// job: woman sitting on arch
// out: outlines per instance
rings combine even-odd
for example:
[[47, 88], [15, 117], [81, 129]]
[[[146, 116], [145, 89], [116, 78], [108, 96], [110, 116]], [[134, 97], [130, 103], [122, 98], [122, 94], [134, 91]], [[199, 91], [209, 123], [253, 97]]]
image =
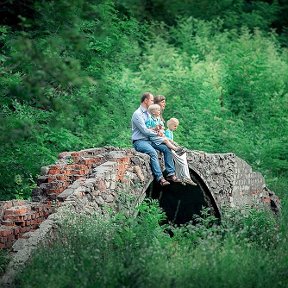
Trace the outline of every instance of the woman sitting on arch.
[[[175, 167], [175, 171], [176, 177], [178, 177], [184, 183], [195, 186], [197, 185], [191, 178], [188, 165], [186, 151], [180, 155], [178, 155], [172, 149], [172, 156], [174, 161]], [[168, 129], [165, 132], [166, 137], [175, 145], [174, 138], [173, 132], [177, 129], [179, 124], [179, 120], [175, 118], [172, 118], [167, 121], [167, 125]], [[161, 95], [159, 95], [154, 97], [154, 104], [158, 104], [161, 108], [161, 113], [160, 118], [164, 124], [163, 112], [166, 106], [166, 100], [165, 96]]]

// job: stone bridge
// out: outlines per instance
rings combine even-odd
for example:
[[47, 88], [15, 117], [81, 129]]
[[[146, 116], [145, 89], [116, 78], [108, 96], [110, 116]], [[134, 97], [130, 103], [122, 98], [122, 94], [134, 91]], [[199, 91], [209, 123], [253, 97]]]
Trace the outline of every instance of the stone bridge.
[[[199, 185], [193, 186], [176, 183], [163, 187], [153, 180], [148, 155], [137, 152], [133, 149], [123, 149], [112, 147], [104, 147], [73, 152], [63, 152], [56, 163], [41, 168], [41, 175], [37, 181], [37, 187], [32, 192], [32, 201], [17, 200], [5, 201], [0, 202], [0, 248], [11, 248], [12, 259], [2, 280], [2, 284], [6, 286], [12, 281], [16, 271], [28, 260], [33, 250], [39, 243], [52, 235], [58, 215], [66, 209], [71, 209], [80, 213], [92, 213], [96, 211], [104, 214], [108, 207], [115, 209], [121, 209], [121, 197], [129, 196], [132, 206], [136, 206], [147, 197], [158, 199], [161, 206], [166, 213], [168, 221], [178, 224], [185, 223], [193, 219], [194, 214], [200, 214], [202, 207], [209, 207], [211, 212], [220, 219], [225, 207], [241, 209], [248, 206], [252, 207], [267, 208], [276, 213], [280, 210], [279, 198], [266, 187], [264, 179], [260, 173], [252, 171], [251, 167], [244, 161], [232, 153], [218, 154], [211, 154], [198, 151], [187, 151], [187, 157], [191, 178]], [[159, 153], [159, 158], [163, 166], [163, 160]]]
[[149, 156], [137, 152], [133, 149], [123, 149], [112, 147], [105, 147], [72, 152], [64, 152], [60, 154], [58, 161], [54, 164], [41, 168], [41, 175], [37, 181], [38, 186], [32, 192], [32, 202], [20, 200], [0, 202], [0, 215], [1, 219], [0, 234], [0, 248], [10, 248], [17, 238], [22, 238], [26, 232], [34, 231], [49, 215], [54, 213], [61, 206], [68, 205], [79, 212], [86, 212], [105, 209], [110, 206], [117, 209], [117, 194], [130, 194], [133, 198], [136, 206], [147, 196], [159, 200], [160, 205], [166, 213], [168, 220], [178, 224], [184, 223], [191, 220], [194, 214], [200, 214], [200, 210], [204, 207], [209, 207], [216, 217], [221, 218], [221, 214], [224, 207], [236, 207], [240, 208], [248, 206], [255, 207], [265, 206], [276, 212], [279, 210], [279, 201], [273, 192], [269, 191], [261, 174], [253, 171], [247, 163], [232, 153], [218, 154], [212, 154], [196, 151], [188, 151], [187, 156], [191, 177], [199, 185], [193, 186], [174, 183], [163, 188], [153, 180], [149, 162]]

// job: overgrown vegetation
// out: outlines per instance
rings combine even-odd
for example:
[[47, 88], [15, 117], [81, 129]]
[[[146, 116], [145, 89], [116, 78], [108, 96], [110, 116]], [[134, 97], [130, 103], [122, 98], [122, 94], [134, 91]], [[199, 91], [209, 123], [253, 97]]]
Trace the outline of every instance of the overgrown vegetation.
[[[17, 287], [145, 287], [276, 287], [287, 287], [288, 281], [287, 270], [288, 266], [287, 233], [287, 212], [279, 222], [275, 217], [262, 211], [248, 210], [244, 214], [237, 211], [227, 211], [221, 225], [214, 225], [215, 219], [204, 210], [202, 218], [198, 218], [197, 225], [187, 224], [181, 227], [175, 227], [167, 225], [159, 226], [159, 222], [165, 217], [155, 202], [141, 204], [138, 208], [139, 215], [136, 219], [124, 211], [104, 217], [98, 214], [91, 216], [71, 214], [65, 216], [59, 233], [51, 245], [39, 249], [23, 272], [19, 275], [15, 283]], [[171, 238], [167, 232], [168, 228], [175, 235]]]
[[8, 264], [10, 259], [9, 254], [10, 253], [6, 250], [2, 249], [0, 251], [0, 278], [3, 275]]
[[117, 287], [121, 286], [146, 287], [160, 286], [165, 287], [233, 287], [287, 287], [287, 204], [288, 133], [287, 124], [288, 90], [287, 15], [288, 7], [286, 1], [244, 0], [207, 1], [113, 0], [23, 0], [4, 1], [0, 14], [0, 142], [0, 191], [0, 200], [29, 197], [40, 167], [55, 162], [58, 153], [106, 145], [130, 147], [130, 121], [133, 111], [138, 107], [140, 96], [145, 90], [168, 97], [164, 118], [177, 117], [181, 124], [175, 135], [176, 141], [191, 149], [209, 152], [232, 152], [244, 159], [264, 175], [270, 189], [283, 199], [283, 217], [278, 224], [273, 217], [256, 211], [243, 215], [229, 215], [221, 225], [206, 229], [205, 223], [174, 229], [174, 238], [163, 232], [167, 227], [159, 226], [158, 222], [163, 216], [156, 206], [141, 206], [141, 215], [137, 220], [118, 214], [108, 219], [71, 217], [55, 245], [38, 252], [20, 282], [23, 287], [67, 287], [71, 286], [86, 287]]

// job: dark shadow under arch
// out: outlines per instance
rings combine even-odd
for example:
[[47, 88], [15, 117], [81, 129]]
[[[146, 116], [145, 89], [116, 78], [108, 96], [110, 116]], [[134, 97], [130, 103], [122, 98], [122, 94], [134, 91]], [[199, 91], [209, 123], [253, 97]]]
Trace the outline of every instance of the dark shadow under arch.
[[178, 183], [172, 183], [168, 186], [162, 187], [154, 180], [149, 187], [146, 192], [147, 198], [158, 199], [160, 207], [165, 211], [168, 220], [176, 224], [183, 224], [193, 220], [193, 215], [200, 215], [200, 212], [203, 207], [209, 207], [212, 214], [216, 217], [220, 219], [220, 213], [218, 208], [208, 188], [205, 184], [201, 177], [193, 170], [189, 169], [192, 180], [198, 184], [197, 186], [185, 185]]

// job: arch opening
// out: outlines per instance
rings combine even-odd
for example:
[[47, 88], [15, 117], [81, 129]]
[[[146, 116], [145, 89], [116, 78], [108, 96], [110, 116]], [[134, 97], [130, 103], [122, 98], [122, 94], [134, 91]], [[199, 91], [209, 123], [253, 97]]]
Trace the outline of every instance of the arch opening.
[[189, 169], [191, 178], [198, 186], [185, 185], [178, 183], [170, 183], [170, 185], [163, 187], [157, 182], [155, 180], [151, 183], [146, 192], [146, 197], [148, 198], [157, 199], [161, 208], [163, 209], [167, 217], [167, 220], [177, 225], [184, 224], [190, 221], [194, 222], [194, 216], [197, 215], [201, 216], [201, 210], [204, 208], [210, 208], [211, 214], [220, 219], [220, 213], [216, 204], [208, 188], [204, 182], [198, 174], [194, 170]]

